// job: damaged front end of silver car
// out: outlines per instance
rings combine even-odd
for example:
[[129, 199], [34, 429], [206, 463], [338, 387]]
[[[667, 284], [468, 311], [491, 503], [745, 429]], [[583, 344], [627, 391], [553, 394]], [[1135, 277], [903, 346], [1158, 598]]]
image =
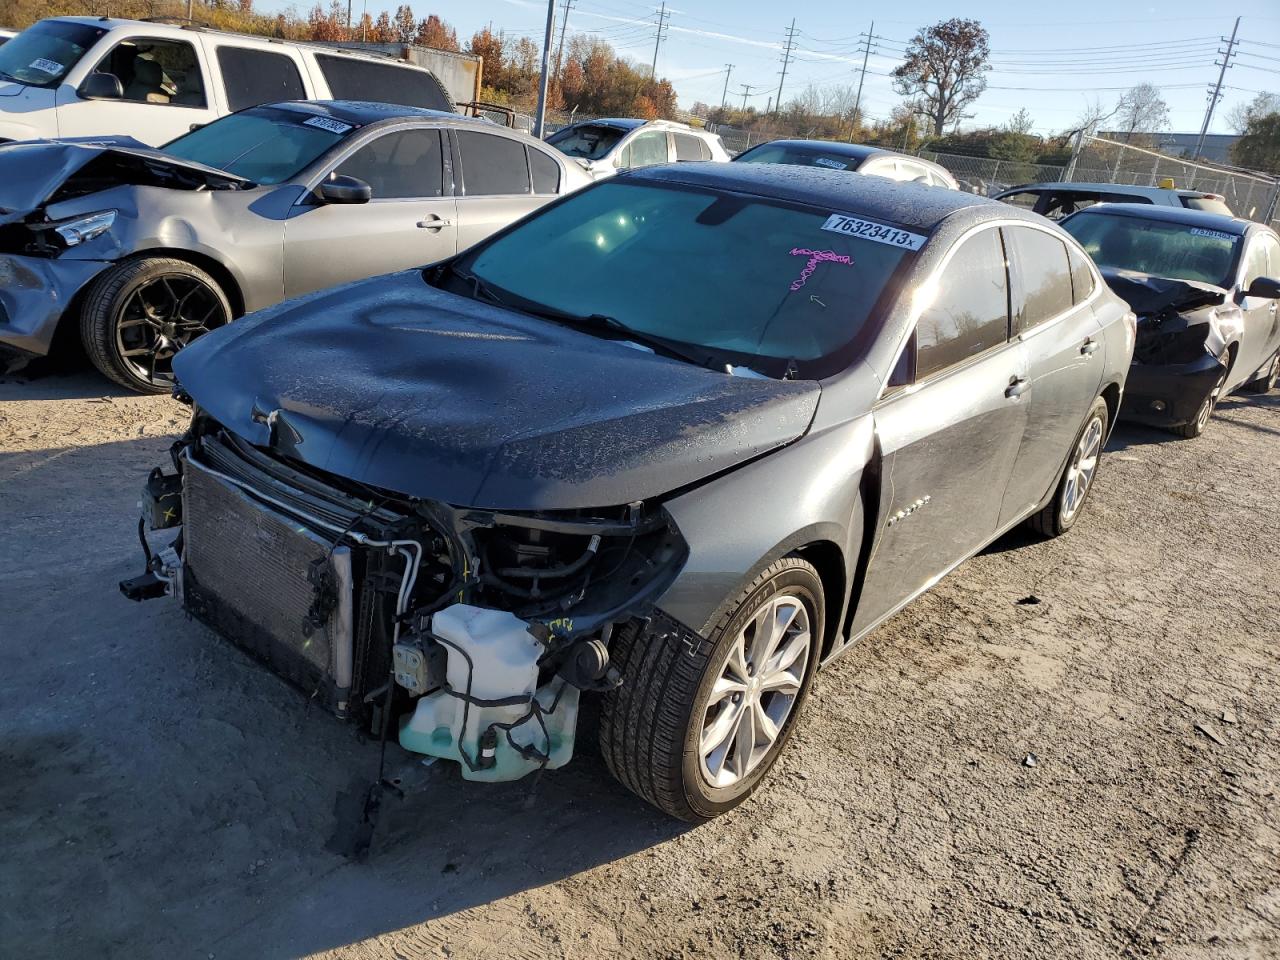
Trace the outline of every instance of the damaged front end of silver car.
[[566, 764], [573, 755], [580, 693], [611, 689], [622, 681], [609, 659], [610, 635], [664, 617], [651, 603], [672, 583], [689, 550], [662, 507], [640, 502], [609, 509], [536, 513], [463, 508], [371, 489], [252, 445], [197, 410], [190, 429], [171, 449], [173, 472], [153, 471], [145, 484], [139, 532], [148, 565], [145, 574], [119, 584], [131, 600], [174, 596], [188, 613], [257, 657], [316, 703], [385, 739], [392, 733], [408, 751], [458, 762], [465, 779], [502, 782]]

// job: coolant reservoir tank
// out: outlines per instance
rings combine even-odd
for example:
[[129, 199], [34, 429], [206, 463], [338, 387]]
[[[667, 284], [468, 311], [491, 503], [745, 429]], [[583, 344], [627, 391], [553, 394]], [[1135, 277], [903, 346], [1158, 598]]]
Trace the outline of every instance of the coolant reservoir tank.
[[537, 661], [544, 648], [527, 630], [527, 624], [510, 612], [458, 604], [439, 610], [432, 618], [432, 632], [466, 653], [464, 657], [457, 649], [449, 648], [446, 674], [450, 688], [460, 693], [467, 692], [469, 679], [471, 696], [488, 701], [523, 695], [532, 697], [537, 685]]

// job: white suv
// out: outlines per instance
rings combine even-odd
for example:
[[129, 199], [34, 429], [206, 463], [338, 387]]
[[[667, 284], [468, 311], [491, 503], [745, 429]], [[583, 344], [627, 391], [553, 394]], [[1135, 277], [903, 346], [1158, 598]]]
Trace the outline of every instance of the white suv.
[[614, 118], [583, 121], [564, 128], [547, 137], [547, 142], [577, 161], [596, 179], [610, 176], [622, 170], [681, 161], [710, 161], [727, 162], [731, 159], [719, 136], [671, 121]]
[[388, 58], [322, 46], [254, 37], [190, 25], [106, 18], [69, 17], [41, 20], [0, 47], [0, 141], [126, 134], [155, 147], [218, 117], [267, 102], [310, 99], [339, 99], [382, 102], [452, 111], [454, 103], [431, 72]]

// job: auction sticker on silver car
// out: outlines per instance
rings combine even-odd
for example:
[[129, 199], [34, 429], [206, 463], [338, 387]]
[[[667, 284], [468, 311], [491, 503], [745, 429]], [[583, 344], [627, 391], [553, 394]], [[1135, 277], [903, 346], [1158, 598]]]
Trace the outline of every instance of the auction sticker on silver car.
[[352, 125], [325, 117], [314, 116], [304, 121], [304, 125], [315, 127], [336, 134], [344, 134], [352, 129]]
[[832, 214], [823, 225], [822, 229], [828, 231], [913, 250], [919, 250], [926, 241], [926, 237], [906, 230], [843, 214]]
[[1222, 240], [1230, 242], [1236, 239], [1234, 235], [1219, 231], [1210, 229], [1198, 228], [1190, 228], [1190, 235]]

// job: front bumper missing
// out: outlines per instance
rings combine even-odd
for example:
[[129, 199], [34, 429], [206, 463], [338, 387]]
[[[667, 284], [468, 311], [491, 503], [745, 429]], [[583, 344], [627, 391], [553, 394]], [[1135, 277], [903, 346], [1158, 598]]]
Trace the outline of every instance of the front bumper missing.
[[1226, 368], [1219, 359], [1206, 352], [1203, 357], [1184, 364], [1132, 364], [1127, 378], [1121, 409], [1121, 418], [1134, 422], [1163, 427], [1181, 426], [1194, 420], [1204, 402], [1218, 382]]

